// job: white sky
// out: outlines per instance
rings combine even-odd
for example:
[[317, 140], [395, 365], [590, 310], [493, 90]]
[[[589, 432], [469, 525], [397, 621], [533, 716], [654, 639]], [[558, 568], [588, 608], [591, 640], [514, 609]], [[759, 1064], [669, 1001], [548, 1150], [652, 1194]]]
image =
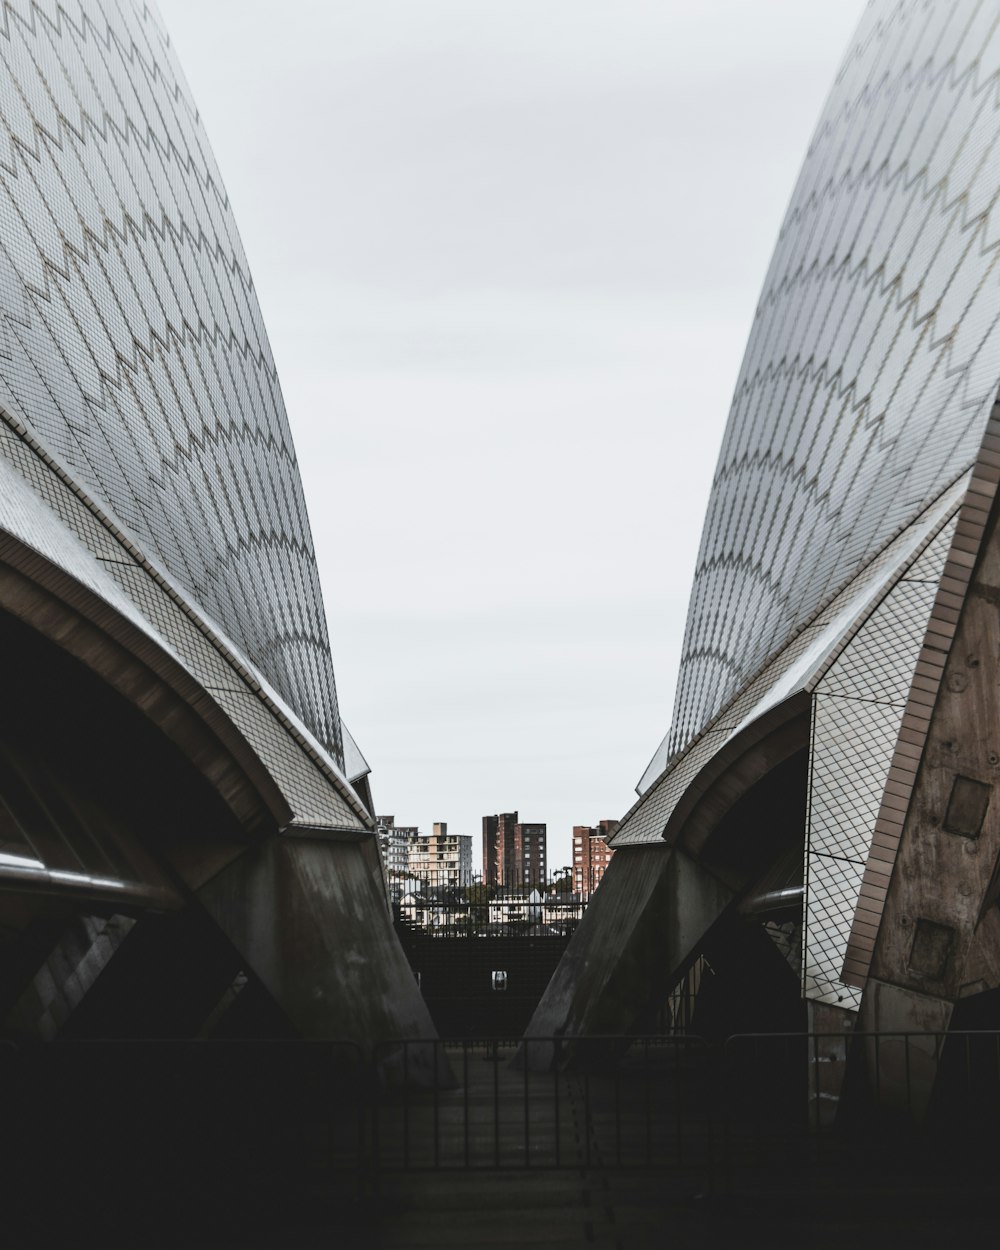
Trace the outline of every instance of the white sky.
[[862, 6], [858, 0], [290, 0], [160, 0], [234, 205], [276, 358], [301, 465], [325, 594], [342, 714], [371, 764], [377, 809], [429, 831], [435, 819], [472, 836], [478, 864], [482, 814], [514, 809], [549, 826], [549, 868], [569, 863], [571, 826], [622, 815], [634, 799], [633, 787], [669, 724], [690, 581], [712, 472], [759, 289], [808, 139]]

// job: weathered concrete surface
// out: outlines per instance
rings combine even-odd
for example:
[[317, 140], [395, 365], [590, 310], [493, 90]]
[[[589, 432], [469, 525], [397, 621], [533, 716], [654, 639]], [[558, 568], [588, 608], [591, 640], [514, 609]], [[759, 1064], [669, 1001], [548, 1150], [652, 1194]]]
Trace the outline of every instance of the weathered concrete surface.
[[[435, 1036], [433, 1024], [392, 926], [386, 903], [375, 841], [333, 841], [329, 839], [275, 836], [252, 849], [196, 892], [198, 898], [304, 1037], [355, 1041], [363, 1047], [378, 1039], [429, 1039]], [[406, 1057], [415, 1074], [422, 1061], [418, 1048]], [[389, 1047], [382, 1056], [403, 1066], [403, 1056]]]
[[835, 1121], [839, 1108], [847, 1070], [850, 1044], [857, 1019], [856, 1013], [835, 1005], [808, 1000], [808, 1031], [814, 1038], [808, 1054], [808, 1082], [809, 1122], [813, 1129], [829, 1128]]
[[876, 1035], [865, 1040], [865, 1057], [869, 1083], [882, 1108], [919, 1124], [924, 1118], [933, 1092], [943, 1044], [943, 1034], [947, 1031], [954, 1005], [950, 1000], [869, 978], [859, 1017], [859, 1032]]
[[2, 1029], [4, 1035], [19, 1040], [52, 1041], [109, 963], [135, 923], [132, 918], [116, 915], [106, 918], [82, 915], [68, 925], [58, 941], [54, 944], [29, 984], [3, 1020]]
[[926, 741], [906, 811], [901, 841], [888, 884], [861, 1013], [862, 1029], [884, 1031], [946, 1030], [954, 1002], [970, 994], [996, 987], [1000, 962], [1000, 933], [995, 906], [1000, 888], [1000, 692], [997, 671], [1000, 650], [1000, 538], [997, 507], [991, 512], [964, 604], [952, 612], [952, 636], [937, 696], [927, 695], [931, 709]]
[[[145, 914], [123, 949], [110, 951], [106, 935], [85, 933], [81, 951], [73, 941], [74, 905], [85, 914], [117, 904], [132, 916], [164, 907], [163, 892], [180, 915], [206, 912], [204, 952], [192, 954], [191, 985], [212, 961], [216, 944], [235, 947], [236, 968], [223, 967], [226, 988], [241, 969], [259, 981], [295, 1030], [304, 1036], [355, 1039], [367, 1046], [380, 1039], [434, 1037], [431, 1021], [393, 930], [373, 834], [342, 844], [317, 836], [287, 837], [276, 832], [292, 815], [272, 782], [263, 764], [174, 660], [143, 642], [136, 629], [93, 601], [69, 582], [47, 589], [0, 561], [0, 631], [12, 658], [5, 681], [5, 727], [0, 739], [4, 801], [48, 867], [65, 871], [57, 889], [37, 872], [4, 874], [5, 935], [0, 968], [0, 1025], [13, 1035], [51, 1037], [84, 1013], [95, 1030], [98, 1018], [116, 1021], [115, 1035], [142, 1036], [143, 1015], [136, 1004], [134, 1031], [119, 1019], [130, 1002], [124, 971], [148, 926]], [[63, 921], [32, 965], [29, 935], [15, 948], [18, 932], [51, 921], [54, 907]], [[222, 987], [199, 1017], [183, 993], [177, 1001], [196, 1036], [222, 993]], [[154, 981], [170, 963], [152, 942], [148, 981]], [[14, 887], [35, 890], [18, 901], [16, 917], [6, 901]], [[386, 1051], [384, 1069], [406, 1066], [403, 1056]], [[173, 1028], [159, 1016], [153, 1036], [174, 1036]], [[112, 880], [100, 898], [92, 897], [105, 876]], [[409, 1053], [410, 1068], [419, 1069], [420, 1051]], [[38, 578], [56, 575], [40, 560]], [[45, 808], [32, 796], [47, 795]]]
[[[708, 931], [735, 898], [733, 890], [675, 846], [624, 847], [616, 852], [524, 1035], [530, 1038], [628, 1033], [652, 1003], [662, 1000]], [[555, 1056], [537, 1043], [530, 1048], [529, 1060], [532, 1068], [548, 1066]]]

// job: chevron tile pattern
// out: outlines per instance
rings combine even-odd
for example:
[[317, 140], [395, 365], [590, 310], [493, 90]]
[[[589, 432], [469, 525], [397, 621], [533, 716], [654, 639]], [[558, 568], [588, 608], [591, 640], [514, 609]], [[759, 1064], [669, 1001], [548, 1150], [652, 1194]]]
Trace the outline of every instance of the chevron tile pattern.
[[868, 8], [840, 70], [803, 165], [762, 292], [738, 383], [707, 513], [690, 606], [672, 728], [664, 758], [675, 755], [902, 529], [973, 463], [1000, 377], [1000, 11], [987, 0], [876, 0]]
[[[884, 549], [745, 689], [725, 707], [692, 743], [662, 767], [657, 753], [645, 776], [653, 779], [623, 819], [611, 842], [616, 847], [660, 841], [671, 814], [702, 769], [745, 726], [795, 693], [829, 688], [830, 693], [846, 697], [864, 688], [864, 698], [873, 703], [877, 695], [905, 702], [913, 666], [907, 655], [892, 647], [880, 653], [885, 639], [912, 635], [923, 630], [936, 582], [926, 582], [933, 558], [943, 565], [948, 552], [942, 531], [964, 497], [968, 479], [965, 474]], [[859, 630], [874, 619], [871, 635], [859, 636]]]
[[343, 763], [341, 734], [323, 605], [295, 455], [273, 361], [243, 250], [203, 128], [154, 6], [137, 0], [7, 0], [0, 8], [0, 404], [114, 521], [134, 545], [255, 667], [339, 764]]
[[[678, 783], [690, 757], [719, 747], [739, 731], [737, 712], [751, 704], [748, 719], [799, 689], [813, 692], [801, 975], [806, 998], [853, 1007], [860, 1000], [928, 715], [1000, 469], [996, 400], [1000, 369], [1000, 9], [985, 0], [871, 0], [843, 63], [803, 164], [759, 302], [716, 473], [693, 586], [672, 727], [639, 783], [640, 800], [622, 822], [615, 845], [662, 836], [664, 810], [679, 804]], [[891, 554], [932, 502], [945, 505], [914, 551]]]
[[[292, 825], [363, 832], [372, 822], [343, 773], [253, 670], [199, 619], [197, 615], [115, 531], [109, 518], [100, 519], [94, 507], [66, 477], [22, 436], [0, 419], [0, 546], [9, 538], [61, 569], [95, 594], [112, 612], [139, 627], [157, 647], [181, 663], [203, 692], [222, 710], [265, 766], [291, 808]], [[356, 746], [351, 750], [355, 767], [360, 759]]]

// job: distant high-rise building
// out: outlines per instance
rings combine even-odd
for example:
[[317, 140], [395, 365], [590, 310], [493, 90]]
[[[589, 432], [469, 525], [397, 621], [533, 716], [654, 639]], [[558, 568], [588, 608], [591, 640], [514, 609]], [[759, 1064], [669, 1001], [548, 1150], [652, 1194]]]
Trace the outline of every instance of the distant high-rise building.
[[377, 817], [377, 826], [378, 840], [384, 868], [391, 892], [395, 895], [401, 890], [403, 881], [407, 877], [409, 868], [408, 855], [409, 838], [419, 836], [419, 828], [396, 826], [394, 815], [382, 815]]
[[517, 811], [483, 817], [483, 864], [486, 884], [510, 888], [543, 886], [546, 879], [546, 824], [520, 822]]
[[406, 883], [419, 881], [434, 887], [440, 886], [457, 888], [469, 885], [472, 879], [472, 838], [468, 835], [448, 834], [447, 822], [434, 822], [432, 835], [422, 835], [417, 826], [396, 826], [394, 816], [378, 816], [378, 832], [383, 861], [391, 890], [395, 898], [411, 886]]
[[518, 818], [518, 812], [483, 816], [482, 821], [483, 853], [483, 873], [485, 883], [490, 886], [505, 884], [505, 849], [509, 842], [512, 846], [513, 828]]
[[472, 877], [472, 838], [468, 835], [448, 834], [446, 822], [435, 822], [431, 835], [410, 837], [408, 841], [409, 874], [434, 886], [457, 888], [470, 885]]
[[613, 854], [612, 848], [608, 844], [608, 840], [617, 830], [620, 823], [616, 820], [601, 820], [597, 827], [577, 826], [573, 827], [573, 889], [575, 893], [589, 895], [595, 891], [601, 880]]

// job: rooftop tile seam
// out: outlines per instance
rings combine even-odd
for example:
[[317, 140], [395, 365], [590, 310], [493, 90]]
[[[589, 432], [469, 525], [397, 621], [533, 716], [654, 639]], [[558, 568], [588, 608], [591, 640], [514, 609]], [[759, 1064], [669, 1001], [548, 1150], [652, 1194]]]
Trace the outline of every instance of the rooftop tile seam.
[[[144, 328], [148, 335], [148, 342], [136, 337], [132, 326], [132, 354], [129, 358], [116, 349], [115, 353], [119, 368], [113, 378], [101, 370], [101, 375], [114, 385], [120, 385], [121, 367], [139, 370], [139, 352], [148, 360], [155, 360], [156, 348], [161, 347], [169, 351], [174, 343], [183, 348], [191, 344], [201, 347], [208, 346], [232, 353], [252, 362], [262, 375], [277, 386], [278, 370], [268, 347], [260, 343], [255, 345], [246, 332], [241, 339], [231, 326], [228, 330], [218, 321], [213, 321], [211, 325], [199, 316], [197, 327], [182, 316], [180, 328], [164, 314], [165, 334], [147, 322]], [[64, 271], [39, 247], [38, 254], [46, 280], [45, 287], [40, 287], [25, 279], [21, 279], [23, 289], [30, 296], [52, 304], [49, 273], [54, 273], [65, 282], [73, 282], [75, 274]], [[79, 250], [66, 243], [77, 258], [83, 257]], [[92, 232], [83, 227], [88, 236], [93, 237]]]
[[[61, 5], [57, 10], [56, 23], [36, 4], [31, 4], [31, 20], [26, 22], [20, 13], [5, 4], [0, 10], [0, 33], [10, 41], [12, 17], [17, 26], [39, 38], [38, 18], [54, 33], [62, 37], [62, 19], [79, 38], [86, 40], [88, 29], [95, 37], [96, 44], [109, 51], [114, 47], [126, 65], [133, 68], [138, 64], [151, 82], [162, 81], [167, 96], [186, 105], [193, 105], [183, 77], [177, 73], [172, 41], [159, 25], [157, 13], [147, 4], [142, 5], [141, 21], [151, 19], [166, 56], [167, 66], [156, 55], [151, 45], [147, 56], [126, 27], [127, 39], [120, 38], [119, 28], [106, 18], [97, 25], [81, 7], [81, 26], [76, 24]], [[199, 180], [204, 186], [212, 185], [221, 201], [229, 203], [203, 158], [209, 177]], [[197, 133], [203, 129], [197, 109], [187, 108]], [[169, 137], [165, 152], [172, 150], [184, 156]], [[91, 116], [81, 104], [81, 116]], [[122, 112], [128, 117], [127, 110], [122, 104]], [[130, 128], [137, 130], [129, 118]], [[50, 134], [43, 126], [42, 133]]]
[[[876, 84], [866, 81], [853, 100], [844, 104], [829, 122], [821, 121], [808, 145], [807, 160], [816, 150], [820, 150], [819, 139], [828, 140], [844, 117], [862, 109], [867, 110], [879, 95], [888, 92], [896, 94], [901, 83], [916, 87], [925, 76], [929, 87], [957, 87], [980, 66], [980, 55], [988, 40], [988, 35], [974, 55], [957, 56], [963, 42], [956, 43], [953, 51], [934, 68], [934, 60], [930, 56], [915, 68], [911, 57], [894, 76], [885, 71]], [[868, 30], [864, 39], [858, 37], [866, 28], [865, 17], [859, 24], [834, 80], [834, 86], [839, 88], [849, 71], [853, 61], [864, 61], [872, 44], [885, 44], [893, 22], [904, 10], [904, 6], [898, 5], [887, 21], [881, 18]], [[1000, 71], [995, 71], [972, 89], [975, 95], [987, 88]], [[939, 82], [959, 62], [966, 67], [949, 81]], [[968, 23], [962, 37], [963, 41], [969, 29]]]
[[[773, 301], [776, 310], [796, 296], [799, 303], [813, 281], [827, 290], [832, 279], [849, 285], [853, 291], [863, 291], [874, 286], [874, 294], [889, 303], [884, 312], [904, 315], [895, 317], [895, 332], [886, 345], [880, 371], [890, 358], [893, 345], [903, 331], [920, 329], [924, 332], [935, 322], [943, 296], [923, 311], [919, 311], [925, 274], [904, 282], [906, 261], [901, 262], [891, 277], [885, 277], [886, 259], [881, 259], [869, 273], [870, 258], [865, 256], [841, 277], [840, 272], [850, 261], [849, 255], [829, 275], [824, 272], [833, 262], [832, 258], [814, 271], [814, 263], [799, 269], [775, 289]], [[832, 368], [832, 352], [817, 363], [815, 355], [772, 358], [740, 379], [733, 400], [734, 405], [758, 390], [768, 387], [779, 381], [825, 381], [827, 385], [837, 387], [834, 393], [836, 400], [849, 402], [848, 416], [858, 412], [871, 402], [870, 394], [879, 375], [877, 371], [870, 386], [857, 398], [849, 398], [857, 388], [858, 373], [846, 380], [842, 377], [843, 365]], [[984, 231], [991, 211], [987, 209], [978, 213], [964, 229], [975, 226], [960, 264], [970, 264], [1000, 250], [1000, 232], [989, 242]], [[927, 354], [935, 354], [948, 345], [953, 336], [953, 326], [938, 336], [932, 335], [922, 349]], [[984, 234], [977, 256], [971, 255], [971, 245], [981, 229]], [[984, 266], [978, 289], [989, 277], [991, 266]], [[954, 367], [944, 372], [945, 377], [958, 376], [962, 368]], [[923, 341], [922, 334], [913, 347], [914, 356]], [[858, 280], [861, 273], [869, 275]]]
[[[204, 440], [200, 439], [195, 431], [189, 431], [189, 442], [201, 448], [202, 442], [217, 442], [234, 434], [245, 442], [256, 443], [260, 440], [275, 449], [292, 465], [296, 463], [293, 451], [287, 441], [276, 441], [270, 431], [265, 437], [262, 431], [256, 430], [243, 423], [240, 430], [218, 421], [214, 429], [204, 426]], [[301, 540], [282, 539], [292, 549], [303, 553], [312, 559], [313, 552], [307, 532]], [[101, 375], [110, 385], [120, 385], [122, 381], [122, 363], [128, 364], [127, 359], [117, 352], [118, 369], [114, 378], [102, 370]], [[168, 471], [175, 466], [182, 449], [176, 447], [174, 457], [163, 457], [163, 463]], [[45, 316], [44, 311], [38, 310], [44, 322]]]
[[0, 404], [0, 417], [14, 431], [127, 551], [132, 558], [169, 597], [239, 676], [247, 688], [268, 710], [271, 715], [315, 765], [337, 793], [362, 820], [366, 828], [373, 827], [371, 817], [346, 781], [338, 776], [320, 751], [311, 743], [264, 687], [261, 680], [203, 619], [160, 571], [156, 569], [114, 519], [82, 489], [41, 444], [30, 430]]
[[[971, 466], [962, 470], [939, 494], [933, 502], [907, 524], [900, 527], [874, 556], [858, 569], [833, 593], [823, 600], [812, 616], [772, 652], [740, 689], [723, 707], [691, 743], [692, 746], [703, 733], [708, 731], [749, 688], [808, 629], [817, 627], [818, 619], [835, 601], [842, 594], [886, 553], [893, 543], [920, 521], [921, 517], [931, 513], [951, 491], [955, 490], [965, 475], [970, 472]], [[957, 501], [955, 506], [947, 514], [906, 562], [902, 573], [871, 606], [871, 611], [875, 610], [890, 591], [901, 581], [906, 580], [906, 570], [912, 567], [951, 519], [958, 507]], [[832, 664], [857, 631], [856, 629], [846, 633], [843, 644], [829, 659]]]
[[[822, 599], [812, 614], [768, 654], [766, 658], [739, 689], [712, 717], [703, 730], [675, 752], [675, 756], [684, 753], [727, 712], [732, 705], [780, 656], [802, 633], [816, 625], [818, 619], [847, 588], [888, 551], [889, 547], [924, 516], [931, 512], [949, 492], [956, 489], [966, 475], [972, 472], [974, 461], [960, 469], [939, 493], [935, 500], [907, 522], [901, 524], [869, 559], [854, 569], [848, 577]], [[953, 514], [953, 509], [916, 554], [921, 555], [932, 540]], [[699, 653], [699, 657], [710, 656], [731, 667], [728, 656], [717, 656], [707, 649]], [[688, 656], [686, 652], [681, 659], [681, 668], [686, 663]], [[907, 561], [907, 568], [912, 566], [913, 561]]]
[[834, 853], [834, 852], [822, 849], [818, 849], [810, 852], [810, 858], [817, 855], [828, 859], [832, 859], [858, 866], [863, 867], [866, 862], [864, 856], [854, 856]]
[[[660, 775], [637, 800], [621, 819], [622, 827], [611, 843], [624, 834], [618, 845], [629, 845], [626, 824], [660, 789], [700, 742], [710, 733], [730, 733], [732, 727], [723, 727], [719, 724], [738, 700], [745, 696], [754, 683], [766, 676], [766, 672], [808, 628], [820, 628], [814, 617], [741, 688], [694, 739], [668, 761]], [[907, 571], [913, 567], [961, 508], [961, 501], [957, 500], [904, 561], [900, 574], [884, 585], [881, 593], [855, 617], [807, 683], [806, 689], [813, 691], [863, 626], [906, 577]], [[951, 491], [955, 491], [969, 470], [963, 470], [922, 513], [894, 536], [850, 581], [856, 580], [888, 551], [889, 547], [910, 528], [942, 505]], [[832, 599], [847, 591], [851, 585], [849, 581]], [[816, 612], [817, 617], [831, 603], [826, 603]], [[892, 706], [888, 701], [872, 700], [884, 706]]]
[[[246, 305], [243, 309], [253, 319], [255, 300], [252, 278], [230, 210], [223, 204], [218, 220], [226, 228], [224, 240], [219, 230], [207, 233], [202, 220], [192, 227], [182, 205], [175, 201], [176, 221], [162, 201], [158, 203], [158, 215], [150, 213], [139, 189], [135, 188], [140, 210], [137, 214], [129, 209], [119, 194], [115, 203], [121, 215], [121, 225], [102, 207], [100, 235], [80, 217], [79, 230], [85, 244], [91, 243], [90, 251], [82, 250], [66, 236], [58, 214], [53, 211], [44, 188], [33, 178], [40, 198], [47, 208], [65, 251], [90, 263], [91, 254], [108, 256], [115, 251], [109, 240], [131, 247], [133, 234], [143, 242], [148, 242], [150, 229], [161, 244], [170, 238], [177, 248], [177, 260], [185, 268], [185, 248], [189, 242], [195, 269], [202, 274], [210, 272], [215, 281], [218, 294], [225, 302], [227, 294]], [[33, 122], [34, 147], [28, 147], [20, 135], [10, 133], [11, 152], [30, 157], [39, 167], [43, 162], [38, 140], [39, 133], [60, 152], [65, 148], [60, 136], [54, 136], [36, 119], [27, 101], [26, 106]], [[24, 159], [23, 167], [0, 158], [0, 167], [16, 180], [26, 173], [31, 178], [33, 165]], [[39, 256], [67, 279], [71, 276], [48, 252], [38, 247]], [[53, 102], [60, 124], [72, 130], [72, 124]], [[206, 254], [214, 261], [205, 269], [198, 260]], [[45, 153], [54, 167], [58, 162], [46, 144]], [[156, 180], [145, 157], [143, 161], [151, 182]], [[227, 275], [229, 287], [219, 281], [219, 274]], [[189, 172], [192, 162], [190, 158], [183, 163]], [[166, 164], [162, 159], [158, 165], [166, 172]], [[268, 362], [271, 372], [276, 372], [272, 362]], [[210, 217], [213, 210], [206, 204]]]
[[[834, 396], [839, 403], [850, 403], [846, 415], [851, 416], [870, 403], [870, 387], [854, 398], [864, 357], [856, 368], [846, 373], [844, 363], [833, 366], [837, 358], [831, 345], [829, 353], [817, 361], [816, 352], [776, 355], [766, 341], [756, 344], [752, 329], [748, 352], [752, 346], [758, 351], [749, 358], [754, 367], [740, 377], [733, 395], [733, 407], [747, 402], [756, 393], [792, 382], [813, 382], [828, 390], [835, 386]], [[923, 287], [930, 265], [919, 277], [911, 276], [904, 282], [905, 262], [897, 262], [898, 268], [884, 287], [868, 293], [877, 295], [883, 304], [882, 314], [893, 313], [897, 329], [916, 330], [935, 319], [940, 309], [940, 298], [909, 321], [905, 311], [924, 296]], [[780, 300], [775, 300], [772, 318], [761, 322], [761, 335], [767, 334], [773, 318], [801, 305], [807, 296], [810, 282], [788, 282]], [[869, 278], [862, 282], [848, 283], [837, 278], [837, 271], [818, 288], [829, 293], [845, 288], [854, 296], [872, 286], [882, 276], [886, 263], [884, 259], [879, 261]], [[1000, 245], [1000, 234], [988, 244], [984, 238], [977, 256], [970, 256], [970, 245], [956, 265], [969, 265], [996, 252]], [[924, 350], [927, 355], [940, 354], [950, 343], [953, 331], [932, 339]], [[943, 374], [946, 379], [959, 377], [965, 366], [951, 365]], [[988, 276], [996, 258], [994, 254], [990, 266], [985, 266], [976, 290]], [[842, 356], [848, 355], [839, 335], [831, 333], [833, 344], [841, 342]], [[834, 325], [834, 330], [844, 323], [845, 309], [838, 309], [839, 320]], [[867, 270], [868, 257], [858, 264], [858, 270]], [[884, 355], [889, 356], [892, 343], [886, 341]], [[969, 245], [974, 241], [977, 231], [970, 236]]]
[[[245, 254], [219, 238], [214, 247], [210, 236], [200, 229], [195, 233], [179, 213], [175, 220], [164, 208], [159, 222], [146, 211], [138, 218], [119, 200], [122, 222], [121, 227], [108, 216], [104, 217], [105, 232], [127, 242], [130, 225], [145, 240], [148, 226], [162, 242], [169, 235], [179, 241], [189, 238], [194, 252], [212, 254], [222, 261], [222, 269], [240, 277], [242, 290], [249, 292], [255, 290]], [[90, 123], [89, 131], [108, 144], [110, 131], [127, 146], [131, 135], [136, 136], [143, 151], [153, 149], [161, 156], [174, 154], [178, 165], [203, 189], [214, 193], [218, 204], [226, 218], [231, 219], [232, 214], [227, 195], [219, 191], [220, 182], [210, 174], [203, 176], [194, 155], [181, 153], [173, 144], [168, 150], [160, 144], [151, 128], [143, 135], [133, 121], [124, 130], [105, 112], [106, 132], [87, 112], [82, 112], [83, 119]], [[32, 142], [27, 142], [23, 135], [7, 131], [11, 147], [40, 164], [42, 160], [41, 143], [50, 142], [60, 151], [64, 148], [63, 136], [55, 134], [32, 114]], [[58, 120], [81, 143], [87, 143], [87, 127], [79, 132], [73, 122], [57, 109]], [[19, 175], [17, 167], [0, 158], [0, 167], [15, 176]], [[88, 228], [85, 232], [103, 247], [103, 242]], [[80, 250], [69, 244], [78, 255]]]
[[[956, 101], [962, 97], [967, 79], [972, 83], [971, 100], [1000, 84], [1000, 69], [977, 81], [977, 72], [980, 68], [980, 49], [973, 57], [961, 59], [962, 67], [959, 71], [957, 52], [953, 52], [934, 71], [931, 57], [915, 70], [909, 59], [891, 76], [885, 72], [876, 85], [866, 81], [855, 98], [843, 102], [833, 115], [828, 117], [825, 109], [810, 140], [803, 164], [804, 174], [815, 157], [827, 155], [838, 131], [855, 126], [858, 113], [869, 112], [882, 95], [897, 98], [902, 94], [922, 89], [926, 93], [948, 90]], [[891, 165], [890, 159], [906, 119], [897, 128], [887, 155], [873, 170], [868, 171], [869, 161], [864, 162], [852, 182], [849, 167], [839, 179], [829, 176], [798, 203], [793, 200], [779, 232], [779, 243], [834, 191], [846, 184], [849, 191], [869, 191], [878, 185], [878, 179]], [[927, 174], [923, 164], [910, 181], [903, 180], [902, 193], [909, 194]], [[895, 161], [895, 169], [886, 180], [887, 187], [905, 172], [909, 160]], [[946, 182], [948, 174], [964, 156], [960, 149], [942, 177], [930, 185], [932, 190]], [[834, 91], [838, 88], [853, 51], [853, 46], [845, 58], [842, 70], [834, 81]], [[952, 208], [960, 196], [948, 202]], [[947, 80], [949, 69], [953, 75]]]
[[[887, 276], [886, 265], [898, 233], [880, 244], [874, 257], [866, 254], [852, 265], [852, 254], [848, 252], [840, 258], [834, 255], [824, 260], [818, 255], [804, 260], [790, 273], [785, 273], [777, 284], [769, 289], [768, 298], [758, 307], [760, 317], [786, 303], [793, 294], [801, 297], [809, 285], [828, 285], [832, 280], [862, 291], [881, 280], [882, 285], [876, 285], [875, 294], [881, 298], [893, 297], [888, 310], [899, 314], [921, 297], [923, 280], [901, 281], [907, 267], [917, 252], [916, 243], [902, 260], [895, 259], [891, 277]], [[990, 212], [988, 208], [962, 217], [959, 223], [949, 225], [949, 233], [969, 235], [966, 252], [959, 263], [970, 263], [1000, 248], [1000, 236], [981, 242], [978, 255], [971, 255], [970, 250], [977, 234], [988, 224]], [[958, 205], [968, 197], [968, 188], [962, 189], [951, 202], [942, 197], [942, 180], [932, 186], [924, 202], [933, 206], [935, 200], [943, 198], [937, 210], [942, 219], [953, 216]], [[910, 328], [915, 328], [931, 318], [938, 307], [939, 300], [913, 320]], [[759, 369], [741, 379], [738, 395], [750, 388], [759, 374]], [[931, 349], [938, 347], [947, 339], [932, 339]], [[817, 370], [827, 367], [828, 360], [824, 358]], [[782, 356], [776, 363], [779, 367], [787, 360]], [[932, 268], [928, 262], [926, 272]]]

